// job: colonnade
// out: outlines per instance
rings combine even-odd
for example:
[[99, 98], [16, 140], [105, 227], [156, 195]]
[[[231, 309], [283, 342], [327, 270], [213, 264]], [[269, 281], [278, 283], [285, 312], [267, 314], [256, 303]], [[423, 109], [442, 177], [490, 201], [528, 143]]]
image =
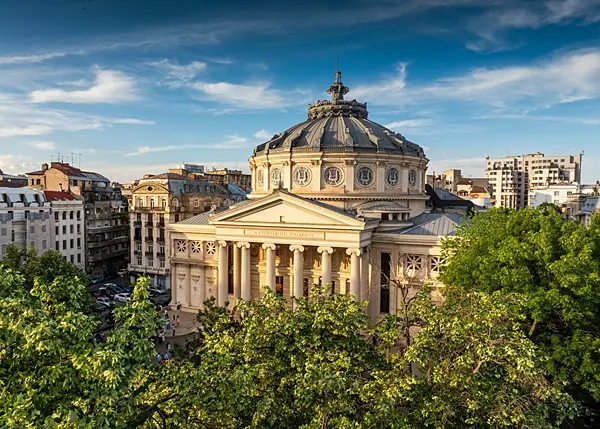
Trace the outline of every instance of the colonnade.
[[[233, 256], [233, 284], [234, 298], [251, 299], [251, 273], [250, 252], [251, 242], [234, 242], [232, 246]], [[225, 241], [218, 241], [218, 254], [217, 305], [224, 306], [228, 296], [229, 274], [227, 249], [229, 244]], [[355, 301], [361, 301], [361, 267], [365, 265], [361, 258], [362, 248], [346, 248], [346, 254], [350, 256], [350, 286], [347, 292], [354, 296]], [[303, 296], [304, 245], [291, 244], [288, 249], [293, 253], [293, 277], [290, 290], [292, 296], [298, 298]], [[261, 247], [265, 250], [266, 270], [265, 285], [275, 292], [276, 287], [276, 243], [262, 243]], [[332, 265], [331, 260], [334, 249], [328, 246], [317, 247], [317, 251], [321, 256], [321, 284], [327, 284], [332, 282]]]

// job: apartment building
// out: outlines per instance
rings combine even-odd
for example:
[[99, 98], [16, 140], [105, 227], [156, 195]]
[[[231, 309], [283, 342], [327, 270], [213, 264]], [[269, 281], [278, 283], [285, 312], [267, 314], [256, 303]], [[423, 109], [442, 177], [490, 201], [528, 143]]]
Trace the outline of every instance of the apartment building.
[[34, 248], [39, 254], [50, 248], [54, 240], [51, 215], [51, 204], [46, 201], [43, 193], [25, 188], [0, 187], [0, 259], [6, 255], [6, 249], [9, 244], [22, 247]]
[[225, 168], [221, 169], [214, 169], [204, 172], [203, 177], [207, 180], [214, 183], [218, 183], [224, 186], [231, 185], [236, 185], [246, 192], [250, 192], [251, 182], [251, 175], [243, 173], [241, 170], [234, 170]]
[[529, 206], [536, 207], [544, 203], [549, 203], [561, 207], [569, 201], [571, 195], [575, 195], [580, 193], [580, 186], [576, 183], [561, 183], [552, 185], [542, 188], [541, 187], [533, 189], [530, 194]]
[[165, 289], [169, 284], [168, 278], [169, 272], [168, 267], [165, 231], [166, 225], [177, 222], [209, 210], [214, 207], [228, 206], [231, 201], [230, 193], [221, 185], [212, 183], [180, 168], [158, 175], [147, 175], [135, 182], [129, 201], [131, 248], [129, 271], [133, 273], [146, 274], [151, 277], [153, 285]]
[[27, 186], [27, 177], [23, 175], [12, 175], [4, 173], [0, 168], [0, 187], [22, 187]]
[[455, 195], [464, 196], [470, 193], [470, 187], [477, 186], [487, 188], [489, 187], [489, 181], [485, 178], [481, 178], [463, 177], [461, 169], [449, 169], [438, 175], [434, 173], [426, 176], [427, 183], [434, 188], [440, 188]]
[[33, 172], [27, 174], [30, 188], [49, 191], [67, 192], [82, 200], [84, 205], [85, 229], [85, 250], [86, 271], [93, 276], [112, 276], [119, 270], [127, 267], [129, 255], [129, 229], [126, 200], [123, 199], [119, 189], [113, 188], [109, 179], [97, 173], [82, 170], [62, 162], [54, 162], [42, 165], [42, 170]]
[[44, 191], [45, 198], [51, 204], [52, 208], [54, 235], [54, 249], [62, 254], [69, 261], [85, 271], [86, 265], [86, 244], [85, 221], [85, 214], [84, 201], [68, 192], [52, 191]]
[[486, 177], [489, 181], [496, 207], [519, 208], [529, 205], [536, 190], [561, 183], [580, 183], [581, 177], [581, 155], [575, 155], [546, 156], [542, 153], [538, 153], [492, 159], [486, 156]]

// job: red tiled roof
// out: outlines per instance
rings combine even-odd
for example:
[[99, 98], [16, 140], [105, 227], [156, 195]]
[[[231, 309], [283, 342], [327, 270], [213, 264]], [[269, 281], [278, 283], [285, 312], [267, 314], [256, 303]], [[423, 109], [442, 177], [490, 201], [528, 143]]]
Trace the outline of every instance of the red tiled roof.
[[47, 201], [73, 200], [77, 200], [76, 199], [71, 193], [62, 191], [43, 191]]

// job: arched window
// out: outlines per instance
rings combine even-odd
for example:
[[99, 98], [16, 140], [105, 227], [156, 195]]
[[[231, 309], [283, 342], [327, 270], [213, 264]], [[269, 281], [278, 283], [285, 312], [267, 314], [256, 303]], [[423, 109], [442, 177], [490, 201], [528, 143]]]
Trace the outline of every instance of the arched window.
[[71, 220], [74, 219], [74, 213], [75, 212], [71, 211], [70, 210], [69, 217]]
[[198, 208], [199, 206], [199, 200], [197, 197], [195, 200], [194, 198], [193, 204], [195, 208]]
[[154, 198], [151, 198], [150, 201], [150, 207], [153, 208], [154, 208], [154, 202], [155, 202]]
[[173, 198], [172, 201], [172, 206], [175, 207], [179, 207], [179, 202], [178, 198]]

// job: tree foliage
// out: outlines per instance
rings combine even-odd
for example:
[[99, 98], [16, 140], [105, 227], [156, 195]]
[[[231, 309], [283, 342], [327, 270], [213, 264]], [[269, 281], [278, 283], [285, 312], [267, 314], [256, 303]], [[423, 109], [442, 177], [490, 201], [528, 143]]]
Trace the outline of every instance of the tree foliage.
[[442, 270], [441, 279], [448, 287], [447, 297], [461, 289], [489, 293], [516, 294], [523, 302], [526, 318], [523, 328], [548, 358], [546, 362], [547, 371], [555, 380], [571, 383], [574, 390], [582, 386], [600, 400], [600, 338], [598, 334], [600, 323], [600, 220], [598, 216], [593, 219], [591, 227], [587, 228], [575, 222], [563, 220], [557, 209], [551, 206], [544, 206], [539, 209], [526, 208], [519, 211], [496, 209], [475, 217], [470, 223], [460, 227], [456, 237], [445, 240], [443, 250], [449, 262]]
[[[116, 427], [139, 413], [144, 406], [139, 396], [144, 389], [151, 358], [154, 354], [154, 344], [148, 339], [154, 332], [156, 322], [154, 306], [148, 301], [148, 280], [140, 280], [135, 288], [131, 302], [115, 311], [115, 317], [121, 326], [107, 334], [106, 342], [94, 341], [98, 320], [85, 314], [90, 296], [80, 277], [54, 274], [77, 272], [76, 267], [68, 267], [64, 258], [57, 259], [54, 252], [38, 258], [28, 255], [23, 265], [16, 265], [17, 257], [0, 267], [0, 427], [33, 428], [101, 428]], [[31, 278], [34, 264], [40, 275]]]
[[[404, 352], [388, 355], [387, 351], [403, 332], [402, 324], [391, 321], [378, 327], [379, 344], [375, 346], [366, 340], [367, 326], [364, 304], [356, 303], [346, 295], [329, 295], [325, 289], [315, 285], [311, 299], [300, 299], [295, 310], [286, 305], [283, 299], [266, 289], [263, 300], [238, 304], [239, 317], [211, 305], [198, 316], [205, 323], [194, 344], [165, 367], [164, 384], [156, 386], [148, 402], [169, 398], [161, 406], [172, 427], [285, 428], [403, 428], [426, 427], [437, 428], [490, 427], [553, 427], [573, 411], [572, 400], [544, 378], [534, 346], [525, 336], [514, 319], [506, 316], [507, 303], [478, 294], [468, 295], [446, 307], [436, 308], [425, 291], [416, 299], [413, 311], [418, 314], [423, 328]], [[410, 363], [417, 363], [424, 374], [412, 374], [407, 369]]]

